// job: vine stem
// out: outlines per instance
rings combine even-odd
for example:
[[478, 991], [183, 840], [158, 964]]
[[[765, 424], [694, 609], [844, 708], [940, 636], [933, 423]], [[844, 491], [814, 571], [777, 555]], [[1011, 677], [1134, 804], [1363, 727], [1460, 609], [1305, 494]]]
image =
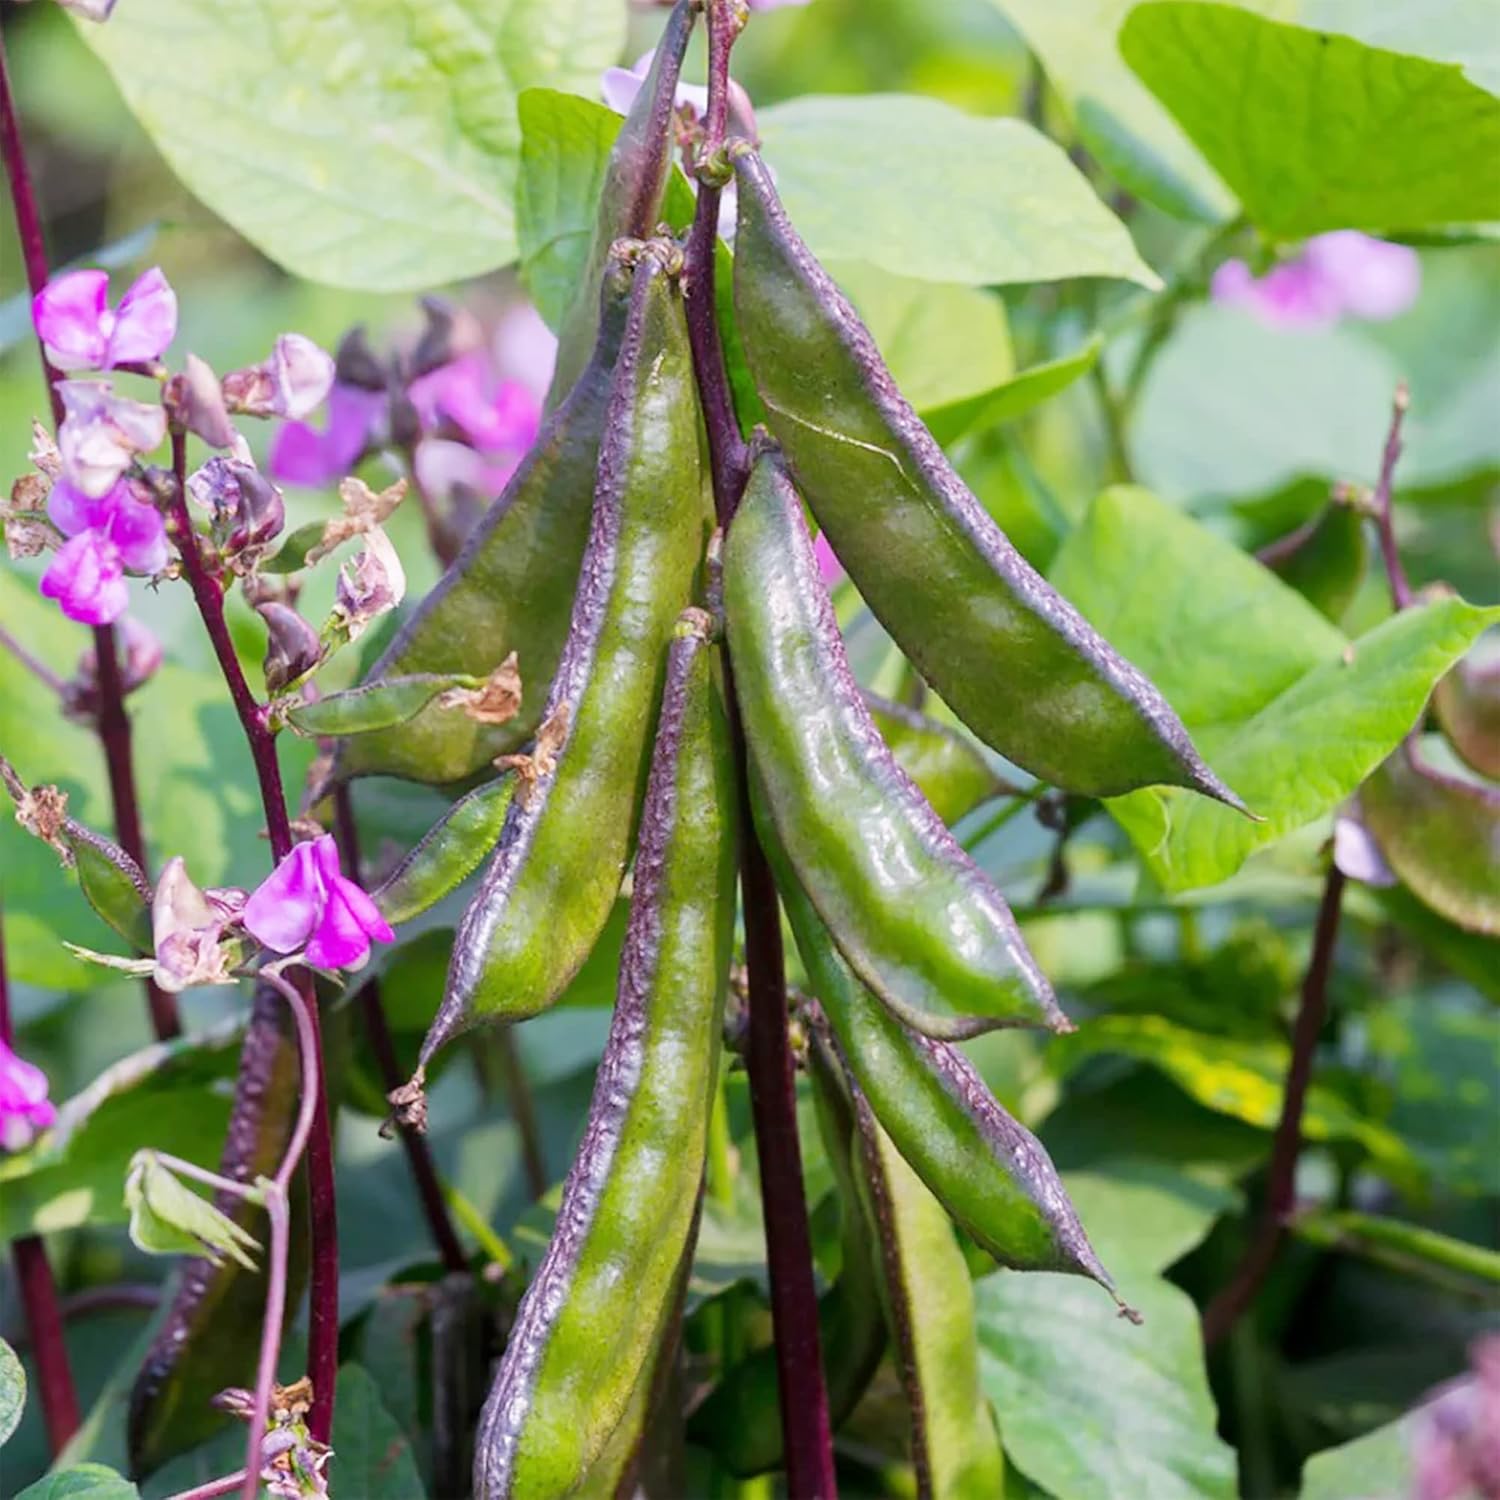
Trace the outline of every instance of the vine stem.
[[[307, 1152], [311, 1250], [308, 1370], [315, 1391], [307, 1427], [316, 1440], [327, 1443], [331, 1431], [338, 1358], [338, 1248], [333, 1143], [321, 1042], [310, 977], [298, 970], [298, 986], [312, 1024], [308, 1049], [315, 1065], [307, 1075], [313, 1082], [313, 1097], [302, 1102], [312, 1112]], [[209, 573], [188, 509], [186, 497], [186, 433], [172, 430], [174, 489], [171, 505], [171, 525], [189, 585], [248, 744], [258, 780], [273, 862], [280, 862], [294, 846], [276, 747], [267, 712], [251, 692], [233, 644], [224, 613], [224, 592], [218, 579]]]
[[[98, 692], [96, 726], [106, 762], [117, 840], [143, 871], [149, 871], [136, 790], [130, 720], [126, 710], [113, 625], [93, 626]], [[34, 298], [49, 282], [49, 265], [39, 213], [10, 82], [3, 38], [0, 34], [0, 158], [4, 161], [16, 228], [30, 292]], [[180, 1018], [175, 998], [161, 990], [152, 977], [145, 976], [143, 984], [152, 1025], [158, 1040], [167, 1040], [181, 1034]], [[61, 425], [65, 412], [55, 382], [62, 377], [50, 362], [38, 334], [38, 350], [55, 427]]]
[[[741, 881], [746, 939], [749, 1020], [746, 1056], [761, 1187], [789, 1500], [826, 1500], [837, 1494], [830, 1421], [819, 1346], [816, 1293], [796, 1118], [795, 1075], [789, 1041], [788, 1008], [778, 899], [773, 878], [751, 821], [743, 728], [733, 688], [732, 664], [727, 664], [730, 716], [737, 763], [742, 840]], [[743, 19], [734, 0], [708, 0], [709, 90], [701, 154], [697, 205], [686, 251], [684, 279], [690, 340], [708, 437], [719, 526], [729, 527], [748, 474], [748, 452], [734, 411], [717, 323], [714, 268], [721, 187], [714, 179], [721, 169], [729, 106], [729, 56]]]
[[[449, 1216], [441, 1185], [425, 1136], [399, 1123], [397, 1128], [431, 1235], [445, 1269], [451, 1272], [465, 1272], [469, 1265]], [[366, 1032], [387, 1093], [400, 1087], [404, 1079], [384, 1011], [379, 982], [373, 978], [360, 987], [358, 996]], [[341, 782], [334, 794], [335, 834], [346, 869], [357, 882], [361, 879], [360, 851], [350, 789]]]
[[1410, 399], [1408, 386], [1403, 382], [1397, 386], [1392, 405], [1392, 414], [1383, 451], [1379, 474], [1372, 501], [1382, 555], [1394, 603], [1398, 610], [1406, 608], [1413, 602], [1412, 591], [1401, 560], [1394, 530], [1392, 499], [1395, 469], [1403, 448], [1402, 429]]
[[[25, 1315], [37, 1373], [37, 1383], [51, 1452], [54, 1459], [80, 1425], [79, 1406], [63, 1334], [63, 1321], [53, 1278], [44, 1243], [38, 1235], [19, 1236], [12, 1244], [12, 1262]], [[4, 953], [3, 923], [0, 919], [0, 1041], [10, 1048], [14, 1040]]]
[[1319, 908], [1312, 949], [1293, 1032], [1291, 1058], [1288, 1069], [1281, 1112], [1272, 1146], [1265, 1203], [1260, 1226], [1228, 1283], [1209, 1304], [1203, 1316], [1203, 1339], [1210, 1348], [1226, 1336], [1254, 1299], [1271, 1268], [1295, 1205], [1295, 1174], [1302, 1143], [1301, 1122], [1312, 1071], [1314, 1051], [1327, 1016], [1327, 988], [1340, 918], [1345, 877], [1335, 864], [1330, 864]]

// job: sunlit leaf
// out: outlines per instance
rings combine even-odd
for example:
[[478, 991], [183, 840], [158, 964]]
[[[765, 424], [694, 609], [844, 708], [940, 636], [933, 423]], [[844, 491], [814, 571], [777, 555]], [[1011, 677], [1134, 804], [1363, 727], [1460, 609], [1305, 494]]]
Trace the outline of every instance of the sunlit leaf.
[[129, 1217], [129, 1235], [136, 1247], [149, 1254], [206, 1255], [217, 1263], [222, 1255], [229, 1256], [251, 1271], [257, 1266], [247, 1252], [258, 1248], [257, 1240], [206, 1199], [191, 1189], [160, 1161], [154, 1150], [138, 1152], [125, 1179], [124, 1194]]

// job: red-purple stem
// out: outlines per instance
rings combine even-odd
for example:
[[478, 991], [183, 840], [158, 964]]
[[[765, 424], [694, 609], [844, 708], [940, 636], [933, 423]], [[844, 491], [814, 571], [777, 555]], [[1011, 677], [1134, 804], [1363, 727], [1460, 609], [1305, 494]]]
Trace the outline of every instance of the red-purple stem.
[[[148, 870], [136, 792], [130, 722], [126, 712], [113, 625], [93, 627], [98, 689], [96, 725], [106, 759], [117, 841], [143, 870]], [[5, 166], [17, 232], [29, 288], [33, 298], [46, 286], [50, 272], [40, 217], [24, 149], [7, 67], [3, 39], [0, 35], [0, 154]], [[175, 998], [162, 991], [148, 975], [143, 982], [153, 1026], [158, 1039], [165, 1040], [180, 1034], [180, 1021]], [[62, 377], [50, 362], [38, 334], [38, 348], [54, 424], [60, 427], [65, 413], [54, 383]]]
[[[788, 1008], [777, 892], [750, 817], [743, 734], [730, 671], [730, 710], [739, 772], [742, 837], [741, 885], [746, 939], [749, 1019], [746, 1058], [760, 1178], [789, 1500], [828, 1500], [837, 1493], [830, 1420], [819, 1345], [816, 1291], [797, 1128], [794, 1070], [788, 1035]], [[686, 252], [687, 317], [700, 397], [708, 434], [719, 523], [728, 528], [738, 504], [747, 473], [747, 453], [728, 386], [714, 296], [714, 268], [720, 189], [700, 179], [696, 213]], [[709, 96], [701, 161], [722, 152], [728, 115], [729, 55], [739, 27], [731, 0], [709, 0]]]
[[[298, 986], [313, 1019], [311, 1047], [316, 1087], [307, 1157], [311, 1251], [308, 1371], [315, 1393], [308, 1419], [309, 1432], [317, 1441], [327, 1442], [331, 1431], [338, 1356], [338, 1250], [333, 1145], [320, 1033], [310, 977], [298, 970]], [[280, 862], [294, 845], [276, 748], [267, 712], [251, 692], [235, 650], [224, 613], [224, 591], [217, 577], [210, 575], [186, 503], [186, 434], [175, 430], [172, 435], [174, 488], [170, 519], [186, 577], [247, 740], [257, 775], [273, 861]]]
[[1203, 1339], [1210, 1347], [1223, 1338], [1254, 1299], [1274, 1263], [1289, 1218], [1295, 1207], [1295, 1177], [1302, 1143], [1301, 1122], [1312, 1071], [1315, 1048], [1326, 1020], [1328, 982], [1339, 923], [1345, 877], [1336, 865], [1330, 864], [1318, 913], [1312, 949], [1293, 1032], [1292, 1052], [1286, 1079], [1281, 1113], [1273, 1142], [1267, 1180], [1266, 1197], [1259, 1228], [1229, 1282], [1210, 1303], [1203, 1316]]
[[[79, 1407], [63, 1334], [63, 1322], [44, 1242], [36, 1235], [18, 1237], [12, 1244], [12, 1262], [29, 1333], [37, 1377], [37, 1384], [52, 1456], [56, 1457], [80, 1424]], [[0, 1042], [9, 1048], [14, 1041], [3, 942], [3, 925], [0, 925]]]
[[1409, 389], [1402, 383], [1397, 389], [1392, 408], [1392, 415], [1383, 451], [1380, 471], [1373, 498], [1373, 505], [1383, 560], [1394, 602], [1398, 611], [1412, 604], [1412, 591], [1401, 560], [1394, 530], [1392, 498], [1395, 468], [1403, 448], [1401, 433], [1404, 417], [1409, 405]]
[[[429, 1229], [443, 1265], [449, 1271], [465, 1271], [469, 1263], [449, 1217], [438, 1176], [424, 1135], [398, 1123], [398, 1132]], [[399, 1088], [405, 1081], [384, 1012], [379, 982], [371, 978], [360, 987], [359, 999], [366, 1032], [387, 1092]], [[351, 792], [346, 784], [340, 784], [334, 796], [335, 832], [345, 869], [355, 881], [361, 880], [360, 853]]]

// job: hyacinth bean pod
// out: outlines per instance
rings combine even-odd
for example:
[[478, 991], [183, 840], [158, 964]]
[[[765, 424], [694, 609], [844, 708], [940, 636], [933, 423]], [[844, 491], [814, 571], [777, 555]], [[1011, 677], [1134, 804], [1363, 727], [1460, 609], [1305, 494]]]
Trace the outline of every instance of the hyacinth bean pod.
[[1469, 766], [1491, 780], [1500, 781], [1500, 655], [1492, 650], [1487, 659], [1475, 659], [1475, 653], [1459, 663], [1440, 681], [1434, 694], [1433, 705], [1436, 716], [1453, 747]]
[[727, 631], [760, 813], [767, 815], [796, 876], [861, 978], [900, 1016], [929, 1033], [953, 1038], [1012, 1023], [1070, 1029], [998, 890], [959, 846], [884, 744], [852, 676], [798, 498], [774, 449], [758, 455], [724, 549], [724, 588]]
[[1070, 1272], [1092, 1278], [1112, 1292], [1114, 1286], [1093, 1250], [1045, 1147], [1001, 1107], [967, 1059], [956, 1048], [907, 1030], [872, 997], [843, 960], [808, 899], [783, 866], [777, 869], [778, 885], [799, 952], [841, 1060], [891, 1140], [950, 1215], [997, 1261], [1014, 1269]]
[[396, 634], [366, 675], [366, 685], [398, 677], [462, 674], [483, 678], [515, 651], [524, 687], [520, 711], [503, 725], [482, 725], [458, 707], [432, 701], [399, 726], [358, 734], [339, 743], [333, 772], [339, 778], [383, 773], [436, 784], [461, 780], [486, 766], [493, 757], [519, 748], [541, 723], [546, 684], [553, 679], [569, 628], [569, 607], [588, 535], [600, 444], [613, 385], [613, 370], [624, 331], [633, 275], [628, 263], [617, 258], [606, 268], [600, 294], [599, 333], [592, 358], [507, 485], [474, 528], [457, 558]]
[[516, 790], [517, 776], [509, 773], [480, 785], [454, 803], [371, 895], [386, 920], [393, 925], [403, 923], [433, 907], [471, 874], [496, 842]]
[[508, 809], [493, 858], [457, 932], [443, 1003], [421, 1049], [422, 1065], [449, 1037], [485, 1019], [521, 1020], [549, 1006], [578, 971], [607, 921], [625, 871], [649, 765], [650, 738], [674, 621], [687, 602], [709, 529], [699, 474], [699, 416], [673, 247], [654, 243], [641, 246], [600, 455], [593, 522], [564, 655], [547, 701], [540, 742], [524, 767], [525, 784]]
[[[148, 1475], [173, 1456], [199, 1446], [229, 1420], [208, 1402], [219, 1389], [248, 1384], [268, 1286], [264, 1270], [251, 1273], [227, 1256], [217, 1265], [205, 1258], [190, 1258], [183, 1264], [165, 1316], [131, 1388], [127, 1419], [127, 1442], [131, 1471], [138, 1476]], [[238, 1086], [218, 1169], [223, 1176], [246, 1183], [275, 1172], [284, 1155], [296, 1113], [301, 1074], [297, 1043], [288, 1006], [270, 985], [257, 986], [240, 1058]], [[288, 1269], [287, 1310], [294, 1316], [307, 1270], [306, 1187], [301, 1172], [293, 1180], [291, 1253]], [[215, 1205], [249, 1233], [264, 1234], [265, 1213], [239, 1197], [220, 1193]]]
[[831, 1041], [814, 1033], [812, 1048], [815, 1076], [823, 1075], [822, 1093], [847, 1086], [846, 1116], [852, 1125], [855, 1185], [880, 1268], [878, 1286], [911, 1419], [912, 1456], [920, 1500], [959, 1500], [1002, 1493], [1004, 1462], [994, 1424], [980, 1381], [973, 1292], [969, 1271], [946, 1212], [891, 1143], [856, 1083], [843, 1074]]
[[734, 301], [746, 354], [772, 430], [781, 442], [815, 516], [872, 611], [925, 678], [984, 742], [1043, 780], [1082, 795], [1106, 796], [1157, 783], [1185, 786], [1240, 807], [1198, 755], [1179, 719], [1150, 681], [1124, 659], [1028, 565], [956, 474], [891, 377], [866, 327], [791, 226], [760, 155], [742, 141], [730, 148], [739, 187], [734, 269]]
[[478, 1500], [570, 1494], [606, 1450], [671, 1320], [684, 1253], [697, 1211], [734, 926], [735, 808], [731, 745], [704, 612], [688, 611], [673, 641], [636, 862], [629, 924], [614, 1015], [579, 1151], [567, 1178], [551, 1243], [524, 1300], [480, 1422], [473, 1489]]
[[961, 733], [915, 709], [866, 691], [863, 698], [879, 733], [906, 774], [916, 784], [941, 819], [950, 826], [989, 798], [1016, 790], [996, 774], [978, 748]]
[[584, 273], [563, 320], [552, 381], [547, 400], [548, 411], [565, 396], [578, 379], [596, 339], [599, 322], [598, 297], [614, 243], [621, 238], [645, 239], [655, 232], [672, 163], [676, 87], [701, 0], [678, 0], [656, 47], [649, 72], [617, 136], [606, 167]]

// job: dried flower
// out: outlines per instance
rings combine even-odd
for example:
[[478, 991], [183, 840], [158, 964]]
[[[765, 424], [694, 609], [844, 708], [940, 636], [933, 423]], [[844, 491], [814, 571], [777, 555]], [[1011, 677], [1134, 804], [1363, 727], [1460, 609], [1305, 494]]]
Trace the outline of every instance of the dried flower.
[[156, 965], [154, 976], [160, 988], [172, 994], [193, 986], [233, 983], [233, 970], [241, 957], [239, 945], [224, 943], [225, 930], [237, 919], [247, 899], [245, 891], [230, 888], [202, 891], [190, 880], [181, 857], [172, 857], [163, 868], [158, 879], [152, 905], [152, 930]]
[[54, 385], [67, 413], [57, 435], [62, 475], [82, 494], [94, 498], [107, 494], [138, 454], [149, 452], [161, 444], [167, 428], [164, 408], [113, 395], [112, 383], [63, 380]]
[[1346, 316], [1381, 322], [1396, 317], [1412, 305], [1420, 291], [1421, 267], [1417, 253], [1409, 247], [1393, 244], [1353, 231], [1337, 231], [1309, 239], [1296, 257], [1273, 266], [1265, 275], [1257, 279], [1243, 260], [1225, 261], [1213, 274], [1211, 290], [1214, 301], [1246, 307], [1259, 321], [1269, 326], [1313, 328], [1328, 327]]
[[285, 954], [304, 949], [308, 963], [323, 969], [359, 968], [367, 961], [371, 940], [392, 941], [395, 935], [369, 896], [353, 881], [341, 874], [337, 849], [332, 836], [325, 834], [309, 842], [297, 844], [248, 900], [243, 913], [244, 925], [251, 935], [273, 951]]
[[440, 695], [437, 706], [448, 708], [461, 708], [468, 718], [478, 723], [496, 726], [506, 723], [519, 712], [523, 699], [523, 685], [518, 666], [518, 653], [512, 650], [501, 664], [490, 673], [482, 686], [473, 689], [455, 688]]
[[56, 1110], [47, 1097], [49, 1086], [45, 1074], [38, 1068], [19, 1057], [4, 1041], [0, 1039], [0, 1149], [12, 1153], [24, 1150], [40, 1131], [50, 1127], [56, 1121]]
[[334, 358], [301, 334], [289, 333], [277, 337], [268, 360], [224, 377], [223, 393], [232, 410], [254, 416], [278, 416], [300, 419], [310, 414], [329, 396], [335, 377]]
[[158, 359], [176, 335], [177, 299], [160, 268], [151, 268], [131, 285], [115, 311], [108, 307], [108, 274], [97, 270], [74, 271], [53, 278], [33, 300], [33, 322], [50, 362], [61, 370], [102, 369]]
[[398, 554], [383, 530], [377, 526], [368, 531], [365, 548], [341, 569], [336, 585], [333, 618], [335, 628], [343, 630], [349, 641], [356, 640], [369, 623], [400, 603], [405, 593], [406, 579]]

